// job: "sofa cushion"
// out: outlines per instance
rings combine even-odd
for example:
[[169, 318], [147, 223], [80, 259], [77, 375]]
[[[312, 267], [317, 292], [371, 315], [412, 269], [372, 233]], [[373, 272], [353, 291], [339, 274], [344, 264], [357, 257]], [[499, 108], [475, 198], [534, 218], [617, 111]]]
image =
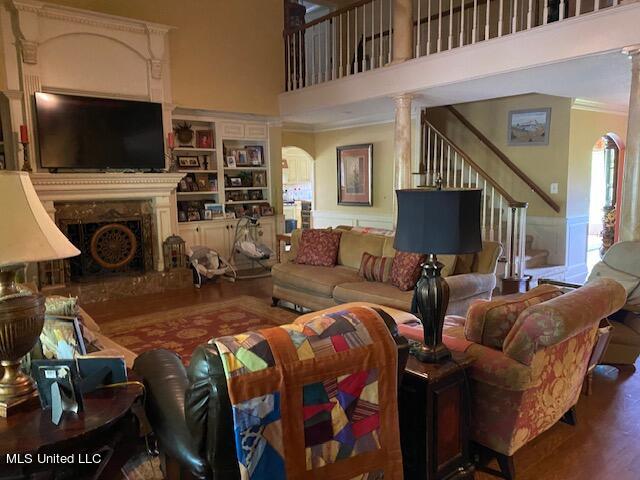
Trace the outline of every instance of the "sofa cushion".
[[338, 264], [357, 269], [359, 269], [363, 253], [367, 252], [372, 255], [377, 256], [381, 256], [385, 238], [377, 235], [347, 231], [342, 231], [338, 255]]
[[391, 267], [393, 259], [389, 257], [377, 256], [365, 252], [362, 256], [359, 271], [359, 276], [367, 281], [380, 282], [388, 282], [390, 275]]
[[357, 301], [367, 302], [379, 304], [406, 311], [410, 311], [413, 291], [401, 291], [389, 283], [373, 282], [361, 282], [343, 283], [338, 284], [333, 291], [334, 300], [339, 303], [345, 303]]
[[341, 236], [343, 232], [335, 231], [329, 231], [313, 229], [303, 230], [301, 237], [297, 254], [294, 261], [299, 264], [330, 267], [336, 265]]
[[426, 259], [426, 255], [417, 253], [403, 252], [397, 252], [392, 263], [391, 276], [390, 280], [392, 285], [403, 291], [407, 291], [413, 289], [420, 275], [421, 265]]
[[291, 263], [282, 263], [272, 266], [272, 276], [274, 283], [326, 297], [331, 298], [335, 286], [342, 283], [353, 282], [363, 282], [358, 275], [358, 271], [350, 268], [341, 266], [329, 267], [315, 266]]
[[470, 306], [465, 324], [465, 335], [468, 340], [493, 348], [502, 349], [505, 338], [515, 323], [519, 315], [530, 306], [544, 302], [563, 294], [560, 289], [551, 285], [541, 285], [525, 293], [498, 297], [491, 301], [478, 301]]

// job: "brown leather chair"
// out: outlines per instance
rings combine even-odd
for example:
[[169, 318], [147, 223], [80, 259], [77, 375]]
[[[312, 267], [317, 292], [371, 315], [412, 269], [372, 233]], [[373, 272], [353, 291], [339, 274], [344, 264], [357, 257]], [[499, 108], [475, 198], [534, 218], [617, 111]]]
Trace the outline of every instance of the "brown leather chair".
[[[166, 477], [170, 479], [199, 478], [232, 480], [240, 478], [234, 442], [232, 411], [227, 389], [227, 383], [221, 359], [215, 344], [206, 344], [196, 348], [187, 370], [176, 353], [163, 349], [149, 351], [142, 354], [135, 360], [134, 371], [143, 378], [146, 388], [145, 408], [156, 438]], [[399, 381], [405, 368], [409, 352], [407, 340], [398, 333], [394, 319], [383, 310], [377, 309], [392, 335], [398, 348], [398, 377]]]

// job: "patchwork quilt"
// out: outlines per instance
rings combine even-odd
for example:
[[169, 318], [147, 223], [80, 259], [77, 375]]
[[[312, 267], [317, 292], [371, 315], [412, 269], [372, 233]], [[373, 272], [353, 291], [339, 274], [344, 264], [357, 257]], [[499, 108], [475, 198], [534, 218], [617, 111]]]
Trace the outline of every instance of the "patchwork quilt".
[[233, 413], [236, 450], [242, 479], [260, 480], [299, 479], [363, 480], [402, 479], [402, 464], [398, 426], [397, 395], [397, 349], [394, 341], [380, 314], [368, 307], [352, 307], [346, 310], [325, 314], [283, 326], [219, 338], [214, 340], [223, 361]]

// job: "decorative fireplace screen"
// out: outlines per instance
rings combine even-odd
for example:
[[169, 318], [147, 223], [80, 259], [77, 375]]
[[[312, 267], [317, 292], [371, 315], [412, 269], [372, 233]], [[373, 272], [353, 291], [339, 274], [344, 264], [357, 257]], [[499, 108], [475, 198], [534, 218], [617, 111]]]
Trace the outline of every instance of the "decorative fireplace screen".
[[124, 201], [118, 202], [73, 203], [56, 205], [57, 221], [61, 229], [73, 244], [81, 251], [80, 255], [67, 260], [69, 280], [78, 282], [91, 280], [100, 277], [143, 273], [153, 269], [152, 232], [152, 224], [151, 205], [145, 201]]

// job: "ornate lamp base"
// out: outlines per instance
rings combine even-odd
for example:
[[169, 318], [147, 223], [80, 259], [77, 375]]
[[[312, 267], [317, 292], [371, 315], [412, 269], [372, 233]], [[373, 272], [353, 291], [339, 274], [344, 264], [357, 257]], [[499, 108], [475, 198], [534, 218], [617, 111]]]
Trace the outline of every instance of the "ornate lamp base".
[[436, 254], [430, 254], [428, 259], [422, 266], [422, 275], [416, 285], [414, 293], [417, 308], [423, 324], [424, 344], [419, 348], [412, 351], [418, 360], [428, 363], [438, 363], [451, 357], [451, 353], [442, 342], [442, 334], [445, 314], [448, 306], [449, 298], [449, 289], [448, 285], [441, 275], [441, 271], [444, 265], [437, 260]]

